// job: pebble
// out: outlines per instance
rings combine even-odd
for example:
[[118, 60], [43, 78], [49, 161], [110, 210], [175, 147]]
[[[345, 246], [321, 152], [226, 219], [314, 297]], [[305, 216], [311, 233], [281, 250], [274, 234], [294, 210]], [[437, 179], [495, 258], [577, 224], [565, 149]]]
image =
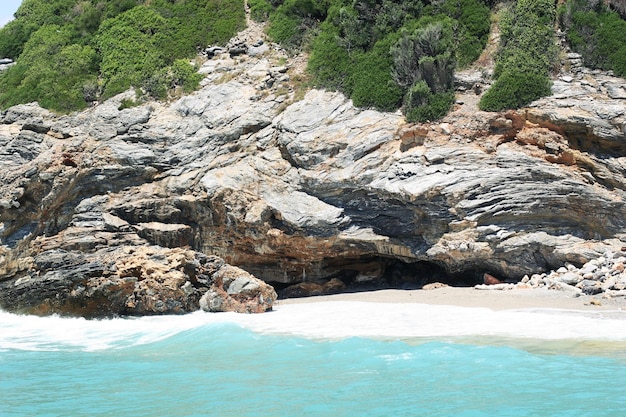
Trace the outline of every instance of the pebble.
[[[486, 290], [507, 290], [514, 289], [547, 288], [557, 291], [570, 292], [573, 296], [588, 295], [599, 295], [610, 298], [619, 297], [626, 297], [626, 257], [622, 251], [616, 253], [608, 251], [603, 255], [591, 260], [579, 268], [571, 264], [566, 265], [548, 273], [525, 275], [517, 284], [476, 285], [475, 289]], [[596, 299], [589, 302], [594, 305], [600, 305]]]

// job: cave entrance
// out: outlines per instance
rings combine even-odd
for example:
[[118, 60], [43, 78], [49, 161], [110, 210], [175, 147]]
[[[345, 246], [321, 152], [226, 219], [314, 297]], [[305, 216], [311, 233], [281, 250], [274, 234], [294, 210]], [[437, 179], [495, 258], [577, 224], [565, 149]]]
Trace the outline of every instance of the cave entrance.
[[471, 271], [455, 274], [450, 274], [441, 266], [435, 263], [426, 261], [407, 262], [396, 259], [372, 256], [351, 259], [347, 258], [335, 258], [326, 260], [308, 269], [318, 271], [313, 275], [308, 277], [304, 276], [296, 282], [289, 283], [268, 281], [276, 290], [280, 299], [302, 297], [337, 293], [371, 291], [385, 289], [402, 289], [407, 290], [420, 289], [430, 283], [440, 283], [457, 287], [467, 287], [482, 283], [482, 273]]

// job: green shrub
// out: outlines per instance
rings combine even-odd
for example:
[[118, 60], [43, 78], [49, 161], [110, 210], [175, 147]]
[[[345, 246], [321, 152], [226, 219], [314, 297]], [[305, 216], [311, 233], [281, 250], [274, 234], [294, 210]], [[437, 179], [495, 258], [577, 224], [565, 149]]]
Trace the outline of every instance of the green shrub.
[[122, 110], [134, 107], [136, 107], [142, 104], [142, 101], [138, 99], [124, 98], [123, 98], [120, 103], [118, 110]]
[[[89, 80], [94, 80], [93, 73], [96, 66], [96, 53], [91, 47], [71, 44], [71, 32], [70, 28], [53, 25], [45, 25], [33, 33], [26, 44], [15, 69], [11, 68], [9, 72], [0, 77], [2, 87], [0, 95], [0, 104], [4, 107], [20, 103], [36, 101], [44, 107], [60, 112], [65, 112], [86, 107], [87, 103], [84, 97], [82, 87]], [[54, 59], [49, 58], [54, 55]]]
[[411, 34], [405, 33], [396, 44], [391, 47], [391, 54], [393, 58], [393, 77], [397, 84], [405, 88], [414, 84], [418, 81], [425, 81], [433, 92], [438, 92], [448, 90], [452, 88], [455, 64], [451, 54], [452, 48], [452, 32], [450, 27], [441, 22], [436, 22], [418, 28]]
[[182, 87], [183, 91], [186, 93], [192, 92], [198, 88], [203, 76], [197, 72], [198, 68], [185, 60], [176, 60], [170, 68], [171, 73], [170, 88], [178, 87]]
[[327, 21], [321, 25], [319, 35], [313, 40], [311, 53], [308, 61], [307, 68], [313, 75], [313, 83], [318, 87], [341, 91], [350, 96], [352, 91], [350, 81], [350, 74], [352, 73], [353, 61], [348, 51], [340, 46], [338, 42], [338, 28]]
[[494, 83], [491, 87], [481, 98], [479, 105], [481, 110], [490, 111], [500, 111], [506, 109], [515, 109], [527, 105], [533, 101], [551, 93], [549, 77], [545, 74], [519, 71], [505, 71]]
[[392, 81], [391, 70], [392, 63], [389, 53], [389, 48], [378, 47], [369, 53], [362, 53], [355, 56], [355, 64], [352, 71], [351, 80], [352, 92], [350, 96], [357, 107], [372, 107], [384, 111], [392, 111], [397, 109], [401, 102], [403, 93], [399, 86]]
[[162, 0], [110, 0], [106, 1], [78, 0], [24, 0], [16, 14], [16, 18], [0, 30], [0, 56], [17, 59], [17, 64], [0, 75], [0, 108], [36, 100], [44, 107], [63, 112], [81, 109], [94, 100], [108, 98], [133, 86], [142, 87], [153, 97], [166, 97], [169, 89], [176, 87], [188, 92], [198, 87], [200, 78], [186, 60], [196, 54], [197, 48], [228, 41], [236, 31], [245, 27], [244, 0], [186, 0], [182, 1]]
[[294, 45], [299, 45], [302, 35], [299, 29], [299, 20], [295, 17], [289, 16], [283, 13], [277, 12], [272, 15], [271, 19], [271, 23], [266, 33], [276, 42], [281, 43], [287, 46]]
[[454, 92], [445, 92], [433, 94], [427, 97], [426, 103], [418, 107], [408, 108], [405, 111], [407, 121], [412, 122], [426, 122], [440, 119], [446, 115], [450, 110], [454, 102]]
[[267, 29], [267, 33], [274, 41], [279, 43], [288, 50], [295, 51], [299, 50], [310, 40], [320, 24], [326, 18], [328, 5], [322, 0], [286, 0], [270, 13], [269, 18], [269, 25]]
[[[144, 6], [138, 6], [123, 13], [114, 18], [104, 21], [95, 37], [95, 41], [101, 56], [100, 73], [104, 81], [103, 97], [108, 98], [124, 91], [131, 86], [139, 86], [145, 84], [153, 88], [159, 83], [155, 80], [161, 76], [157, 73], [168, 64], [168, 59], [160, 45], [170, 34], [170, 28], [166, 20], [154, 10]], [[156, 97], [161, 97], [162, 93], [156, 94], [156, 90], [151, 90]]]
[[248, 3], [250, 10], [251, 18], [255, 21], [259, 22], [263, 22], [267, 21], [274, 8], [268, 1], [264, 0], [249, 0]]
[[441, 4], [441, 12], [459, 22], [454, 34], [454, 38], [456, 46], [456, 58], [459, 66], [462, 68], [466, 67], [472, 63], [479, 57], [487, 42], [490, 30], [490, 9], [484, 3], [479, 0], [449, 0]]
[[[462, 59], [463, 65], [468, 65], [478, 58], [487, 41], [490, 25], [490, 10], [479, 0], [453, 0], [442, 2], [429, 2], [428, 7], [418, 0], [403, 1], [397, 0], [372, 1], [335, 0], [330, 2], [326, 19], [319, 27], [319, 33], [312, 43], [308, 69], [312, 73], [314, 83], [319, 87], [340, 90], [350, 97], [357, 106], [375, 107], [382, 110], [392, 110], [404, 102], [405, 111], [411, 111], [414, 119], [436, 119], [449, 110], [454, 100], [452, 89], [453, 74], [458, 58]], [[404, 96], [421, 80], [429, 87], [428, 104], [423, 110], [417, 110], [417, 105], [407, 106]]]
[[556, 14], [553, 0], [519, 0], [512, 9], [503, 11], [500, 19], [501, 37], [494, 73], [496, 80], [482, 98], [479, 104], [480, 109], [490, 111], [519, 108], [541, 97], [551, 94], [549, 73], [556, 59], [557, 49], [555, 44], [553, 26]]

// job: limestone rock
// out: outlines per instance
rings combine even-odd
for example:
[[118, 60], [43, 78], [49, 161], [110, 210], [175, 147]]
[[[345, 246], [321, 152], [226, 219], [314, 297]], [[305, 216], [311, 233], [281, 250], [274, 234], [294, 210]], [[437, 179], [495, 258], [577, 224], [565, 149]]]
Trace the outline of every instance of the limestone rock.
[[[351, 101], [339, 93], [311, 89], [302, 99], [295, 92], [296, 63], [272, 44], [262, 55], [250, 56], [250, 50], [265, 45], [241, 38], [224, 50], [212, 50], [201, 70], [206, 76], [201, 90], [171, 103], [147, 103], [120, 111], [122, 100], [136, 97], [131, 90], [85, 111], [57, 117], [33, 103], [10, 108], [0, 114], [0, 302], [4, 308], [42, 313], [61, 312], [78, 315], [153, 314], [185, 312], [201, 306], [208, 310], [260, 311], [269, 308], [274, 298], [270, 289], [246, 274], [298, 293], [326, 292], [357, 285], [420, 286], [436, 281], [469, 285], [479, 284], [486, 271], [509, 284], [528, 276], [524, 284], [577, 292], [624, 292], [623, 262], [588, 264], [608, 251], [617, 254], [626, 244], [626, 129], [626, 107], [621, 97], [624, 81], [606, 74], [573, 73], [554, 81], [553, 94], [517, 111], [486, 113], [471, 106], [478, 99], [474, 91], [459, 92], [462, 104], [438, 123], [408, 124], [401, 114], [355, 108]], [[479, 80], [479, 74], [466, 74], [456, 84], [469, 86]]]
[[[213, 304], [219, 304], [220, 308], [211, 311], [263, 312], [271, 309], [276, 296], [272, 287], [245, 272], [224, 263], [222, 259], [203, 255], [193, 251], [180, 249], [169, 249], [153, 246], [119, 246], [115, 249], [103, 248], [94, 252], [68, 251], [61, 249], [46, 250], [35, 256], [30, 267], [21, 272], [20, 276], [0, 282], [0, 307], [12, 311], [39, 314], [58, 314], [94, 318], [127, 315], [179, 314], [194, 311], [203, 306], [201, 300], [209, 294], [214, 294]], [[228, 286], [224, 284], [234, 268], [240, 273]]]

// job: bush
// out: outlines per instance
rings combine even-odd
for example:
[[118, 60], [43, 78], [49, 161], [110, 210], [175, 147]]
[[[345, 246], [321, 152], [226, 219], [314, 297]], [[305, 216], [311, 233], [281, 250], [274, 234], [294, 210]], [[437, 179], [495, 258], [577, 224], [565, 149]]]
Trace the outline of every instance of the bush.
[[418, 106], [409, 106], [415, 118], [432, 119], [440, 117], [448, 111], [453, 100], [452, 87], [456, 57], [462, 57], [464, 66], [474, 61], [480, 54], [486, 43], [490, 27], [489, 10], [480, 0], [454, 0], [443, 2], [431, 2], [427, 7], [419, 0], [402, 1], [398, 0], [371, 1], [334, 0], [328, 9], [326, 20], [319, 26], [319, 34], [312, 42], [308, 69], [313, 75], [314, 83], [319, 87], [339, 90], [351, 97], [356, 106], [375, 107], [382, 110], [393, 110], [403, 102], [403, 96], [419, 82], [423, 81], [429, 87], [428, 108], [415, 110]]
[[267, 21], [270, 15], [274, 9], [272, 5], [268, 1], [264, 0], [249, 0], [248, 4], [250, 8], [251, 18], [255, 21], [259, 22], [263, 22]]
[[501, 39], [494, 72], [496, 80], [487, 92], [482, 96], [479, 106], [482, 110], [493, 111], [518, 108], [551, 93], [549, 73], [556, 59], [557, 49], [555, 44], [553, 26], [556, 14], [553, 0], [519, 0], [513, 9], [503, 11], [500, 22], [501, 32]]
[[[0, 95], [0, 105], [7, 106], [25, 102], [38, 101], [41, 106], [60, 112], [65, 112], [86, 107], [87, 103], [83, 94], [83, 86], [86, 82], [95, 78], [92, 74], [96, 66], [96, 53], [91, 47], [71, 44], [71, 30], [57, 25], [45, 25], [34, 33], [26, 44], [16, 67], [0, 78], [2, 87]], [[54, 55], [54, 59], [49, 58]]]
[[350, 80], [350, 75], [353, 70], [353, 61], [348, 51], [339, 45], [338, 28], [327, 21], [321, 25], [321, 29], [320, 33], [313, 41], [310, 55], [307, 66], [308, 70], [313, 74], [314, 78], [313, 83], [319, 87], [341, 91], [350, 96], [352, 91]]
[[400, 40], [390, 49], [393, 57], [393, 76], [397, 84], [403, 87], [408, 87], [421, 80], [425, 80], [432, 92], [437, 92], [448, 90], [452, 88], [455, 64], [451, 54], [452, 44], [452, 32], [450, 27], [444, 25], [441, 21], [420, 27], [411, 34], [404, 34]]
[[289, 16], [283, 13], [277, 12], [272, 15], [271, 19], [271, 23], [267, 31], [267, 33], [274, 41], [285, 45], [286, 46], [294, 46], [299, 45], [302, 37], [299, 27], [300, 21], [295, 17]]
[[463, 68], [471, 64], [479, 57], [487, 42], [490, 30], [490, 9], [484, 3], [479, 0], [453, 0], [442, 3], [441, 10], [444, 14], [458, 21], [458, 27], [455, 31], [454, 37], [456, 45], [456, 58], [459, 66]]
[[382, 46], [382, 44], [369, 53], [362, 53], [356, 56], [351, 78], [351, 84], [352, 90], [351, 97], [354, 104], [358, 107], [372, 107], [384, 111], [392, 111], [397, 109], [402, 100], [403, 93], [399, 86], [394, 83], [391, 74], [392, 61], [389, 52], [389, 48]]
[[166, 20], [153, 10], [144, 6], [138, 6], [104, 22], [95, 37], [96, 44], [101, 56], [100, 72], [104, 82], [103, 98], [108, 98], [124, 91], [132, 85], [138, 86], [143, 82], [148, 82], [160, 68], [164, 67], [168, 62], [159, 46], [159, 40], [167, 36], [168, 29]]
[[505, 71], [494, 83], [491, 87], [482, 97], [479, 104], [480, 110], [491, 111], [500, 111], [506, 109], [515, 109], [527, 105], [533, 101], [551, 93], [549, 77], [545, 74], [519, 71]]
[[587, 66], [607, 70], [613, 70], [617, 75], [626, 76], [626, 45], [623, 41], [626, 37], [626, 22], [616, 13], [602, 8], [599, 12], [594, 10], [586, 11], [577, 9], [579, 3], [570, 3], [574, 10], [569, 21], [568, 40], [573, 49], [581, 54]]
[[405, 97], [405, 102], [404, 109], [407, 121], [412, 122], [424, 122], [437, 120], [443, 117], [450, 111], [455, 99], [454, 92], [448, 91], [437, 93], [433, 93], [424, 81], [420, 81], [410, 88]]
[[167, 97], [169, 88], [178, 87], [187, 92], [197, 88], [200, 78], [186, 60], [195, 55], [198, 47], [227, 42], [235, 32], [245, 26], [244, 0], [187, 0], [183, 1], [161, 0], [109, 0], [105, 2], [84, 0], [24, 0], [16, 14], [16, 18], [0, 30], [0, 56], [16, 59], [17, 64], [0, 75], [0, 106], [4, 107], [37, 100], [43, 107], [62, 112], [81, 109], [94, 100], [110, 97], [131, 87], [144, 87], [153, 97]]
[[270, 13], [267, 33], [274, 41], [279, 43], [288, 50], [296, 51], [301, 49], [306, 42], [311, 38], [311, 34], [315, 33], [319, 25], [326, 18], [328, 5], [322, 0], [286, 0]]

